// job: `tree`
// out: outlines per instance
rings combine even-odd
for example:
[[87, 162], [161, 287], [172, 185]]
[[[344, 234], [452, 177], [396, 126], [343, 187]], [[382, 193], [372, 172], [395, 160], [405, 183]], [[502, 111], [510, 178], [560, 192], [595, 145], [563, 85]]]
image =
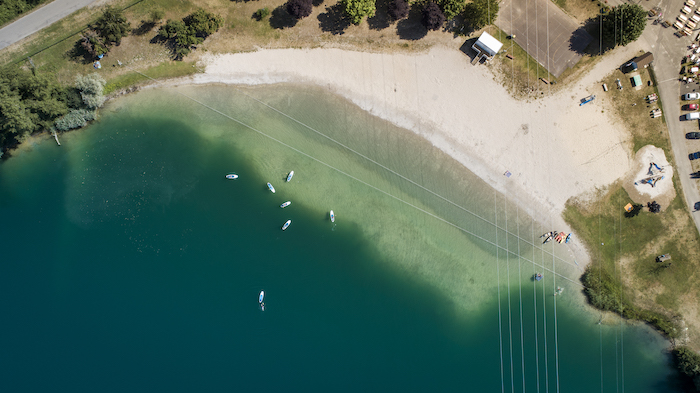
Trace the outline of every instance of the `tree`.
[[199, 36], [198, 37], [196, 30], [190, 26], [185, 27], [184, 34], [180, 34], [175, 37], [176, 50], [176, 54], [181, 58], [188, 54], [191, 50], [191, 48], [202, 43], [205, 39]]
[[150, 12], [149, 17], [149, 22], [153, 24], [154, 25], [161, 21], [165, 15], [164, 11], [160, 9], [155, 9]]
[[82, 34], [80, 42], [81, 47], [92, 56], [96, 58], [100, 55], [108, 53], [108, 48], [103, 44], [99, 37], [94, 30], [89, 29], [84, 33]]
[[388, 14], [392, 20], [399, 20], [407, 17], [409, 12], [409, 6], [406, 0], [391, 0], [388, 5]]
[[253, 15], [256, 20], [260, 21], [270, 15], [270, 11], [269, 8], [265, 7], [257, 10]]
[[119, 45], [122, 38], [128, 34], [131, 29], [131, 26], [124, 16], [121, 10], [111, 6], [108, 6], [100, 18], [94, 24], [93, 28], [103, 39], [105, 44], [115, 43]]
[[159, 30], [158, 35], [169, 41], [172, 45], [174, 54], [176, 59], [180, 59], [189, 54], [193, 46], [197, 45], [203, 42], [206, 37], [219, 29], [223, 23], [223, 19], [218, 15], [206, 12], [200, 9], [182, 19], [182, 21], [168, 20]]
[[313, 0], [289, 0], [287, 3], [287, 10], [290, 15], [297, 19], [301, 19], [310, 15], [312, 11], [313, 7]]
[[178, 35], [185, 34], [187, 27], [183, 21], [179, 20], [168, 20], [165, 25], [161, 26], [157, 34], [165, 39], [172, 39], [178, 36]]
[[631, 42], [637, 40], [642, 33], [646, 25], [646, 21], [647, 13], [642, 7], [636, 4], [630, 4], [624, 3], [611, 9], [611, 11], [602, 17], [602, 39], [604, 44], [609, 45], [613, 47], [619, 45], [624, 46]]
[[438, 6], [439, 5], [444, 15], [448, 20], [452, 19], [460, 13], [462, 12], [465, 6], [465, 0], [439, 0]]
[[426, 4], [423, 9], [422, 14], [423, 15], [422, 22], [425, 27], [429, 30], [436, 30], [440, 29], [443, 25], [445, 21], [445, 16], [439, 6], [435, 3], [431, 1]]
[[88, 121], [94, 120], [96, 116], [95, 112], [83, 109], [76, 109], [61, 117], [55, 120], [55, 125], [56, 129], [60, 131], [67, 131], [71, 129], [80, 128], [85, 126]]
[[500, 7], [499, 4], [499, 0], [474, 0], [464, 6], [463, 16], [472, 29], [477, 30], [489, 25], [493, 24], [497, 16]]
[[340, 4], [345, 13], [349, 18], [352, 24], [359, 25], [363, 18], [368, 17], [374, 17], [376, 10], [376, 5], [375, 0], [340, 0]]
[[94, 73], [86, 76], [78, 75], [76, 78], [76, 88], [80, 91], [84, 104], [89, 108], [98, 108], [104, 103], [105, 99], [103, 92], [106, 82], [98, 73]]
[[52, 128], [55, 120], [72, 110], [84, 106], [83, 102], [75, 89], [71, 87], [62, 87], [52, 74], [37, 74], [23, 70], [15, 66], [0, 67], [0, 145], [0, 150], [25, 138], [34, 132]]
[[36, 118], [25, 106], [18, 95], [8, 95], [6, 96], [0, 96], [0, 129], [3, 135], [3, 139], [15, 138], [18, 137], [22, 138], [27, 136], [38, 128], [35, 122]]
[[194, 31], [195, 35], [205, 38], [218, 30], [223, 23], [223, 19], [221, 16], [207, 12], [200, 8], [193, 13], [183, 18], [183, 22]]

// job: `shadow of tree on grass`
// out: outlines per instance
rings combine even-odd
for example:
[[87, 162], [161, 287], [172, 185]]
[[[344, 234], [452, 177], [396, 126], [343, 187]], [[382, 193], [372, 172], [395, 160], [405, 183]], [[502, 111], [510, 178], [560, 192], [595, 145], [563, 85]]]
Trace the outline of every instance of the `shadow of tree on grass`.
[[327, 6], [325, 12], [318, 15], [319, 25], [322, 31], [331, 33], [335, 35], [342, 35], [351, 24], [340, 4], [337, 3], [332, 6]]
[[397, 23], [397, 33], [401, 39], [408, 40], [418, 40], [424, 38], [428, 32], [427, 28], [422, 23], [422, 11], [420, 3], [416, 2], [411, 5], [408, 17], [402, 20]]
[[152, 22], [142, 21], [141, 25], [135, 29], [132, 30], [132, 34], [136, 36], [142, 36], [146, 34], [152, 30], [156, 25], [156, 23]]
[[633, 203], [633, 207], [628, 213], [627, 210], [624, 214], [625, 217], [627, 218], [631, 218], [637, 216], [641, 211], [644, 205], [635, 203], [634, 205]]
[[298, 22], [296, 18], [289, 14], [286, 7], [286, 2], [273, 10], [270, 16], [269, 22], [271, 27], [278, 29], [290, 28], [295, 26]]
[[391, 25], [391, 19], [388, 13], [388, 5], [391, 0], [376, 0], [376, 11], [374, 16], [366, 19], [368, 23], [370, 29], [377, 30], [381, 30], [387, 28]]
[[88, 64], [92, 63], [95, 59], [93, 55], [84, 48], [81, 43], [82, 39], [78, 39], [70, 49], [66, 53], [67, 57], [74, 61], [80, 62], [82, 64]]

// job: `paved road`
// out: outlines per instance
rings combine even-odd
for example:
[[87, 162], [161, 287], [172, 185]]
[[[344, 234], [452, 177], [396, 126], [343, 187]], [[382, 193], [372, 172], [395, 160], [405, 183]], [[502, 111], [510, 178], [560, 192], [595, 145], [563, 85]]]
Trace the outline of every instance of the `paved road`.
[[[671, 28], [665, 28], [649, 23], [641, 38], [648, 49], [655, 54], [654, 69], [657, 79], [657, 86], [667, 125], [675, 162], [675, 170], [680, 179], [686, 205], [690, 211], [694, 210], [694, 203], [700, 200], [700, 192], [695, 180], [691, 179], [689, 174], [693, 172], [688, 156], [690, 150], [695, 151], [700, 150], [700, 141], [688, 141], [684, 138], [686, 132], [698, 130], [698, 123], [694, 121], [681, 122], [679, 118], [681, 114], [680, 103], [681, 86], [678, 79], [682, 57], [688, 53], [687, 48], [699, 32], [695, 31], [691, 36], [679, 38], [674, 35], [675, 29]], [[649, 8], [655, 5], [661, 6], [665, 19], [672, 21], [679, 14], [684, 0], [672, 0], [668, 1], [656, 1], [657, 4], [644, 4], [645, 8]], [[696, 226], [700, 232], [700, 218], [699, 213], [692, 213]]]
[[101, 0], [54, 0], [54, 1], [38, 9], [6, 26], [0, 30], [0, 50], [46, 27], [80, 9], [93, 3], [100, 2], [104, 2]]

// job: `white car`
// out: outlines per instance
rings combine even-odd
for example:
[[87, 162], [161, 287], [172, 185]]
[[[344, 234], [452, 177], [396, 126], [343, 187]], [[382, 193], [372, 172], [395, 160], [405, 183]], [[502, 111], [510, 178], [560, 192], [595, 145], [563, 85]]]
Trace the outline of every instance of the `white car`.
[[683, 95], [683, 100], [696, 100], [700, 99], [700, 92], [691, 92], [693, 93], [688, 93]]
[[691, 112], [693, 113], [689, 113], [685, 114], [685, 120], [691, 120], [700, 119], [700, 112]]

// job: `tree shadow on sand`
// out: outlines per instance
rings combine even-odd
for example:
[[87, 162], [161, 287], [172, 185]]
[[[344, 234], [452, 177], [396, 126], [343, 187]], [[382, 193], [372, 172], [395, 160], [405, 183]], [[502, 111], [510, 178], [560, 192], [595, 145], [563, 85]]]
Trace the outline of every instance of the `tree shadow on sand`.
[[286, 2], [273, 10], [270, 16], [269, 22], [271, 27], [278, 29], [290, 28], [296, 25], [298, 20], [287, 12]]
[[391, 0], [376, 0], [376, 11], [374, 16], [367, 19], [368, 24], [370, 29], [377, 30], [381, 30], [389, 27], [392, 21], [388, 13], [388, 5]]
[[397, 33], [401, 39], [408, 40], [418, 40], [424, 38], [428, 32], [427, 28], [422, 23], [422, 11], [420, 3], [416, 2], [411, 5], [408, 17], [399, 21], [397, 24]]
[[327, 6], [325, 12], [318, 15], [319, 25], [322, 31], [337, 35], [342, 35], [351, 24], [340, 4], [338, 2], [332, 6]]

